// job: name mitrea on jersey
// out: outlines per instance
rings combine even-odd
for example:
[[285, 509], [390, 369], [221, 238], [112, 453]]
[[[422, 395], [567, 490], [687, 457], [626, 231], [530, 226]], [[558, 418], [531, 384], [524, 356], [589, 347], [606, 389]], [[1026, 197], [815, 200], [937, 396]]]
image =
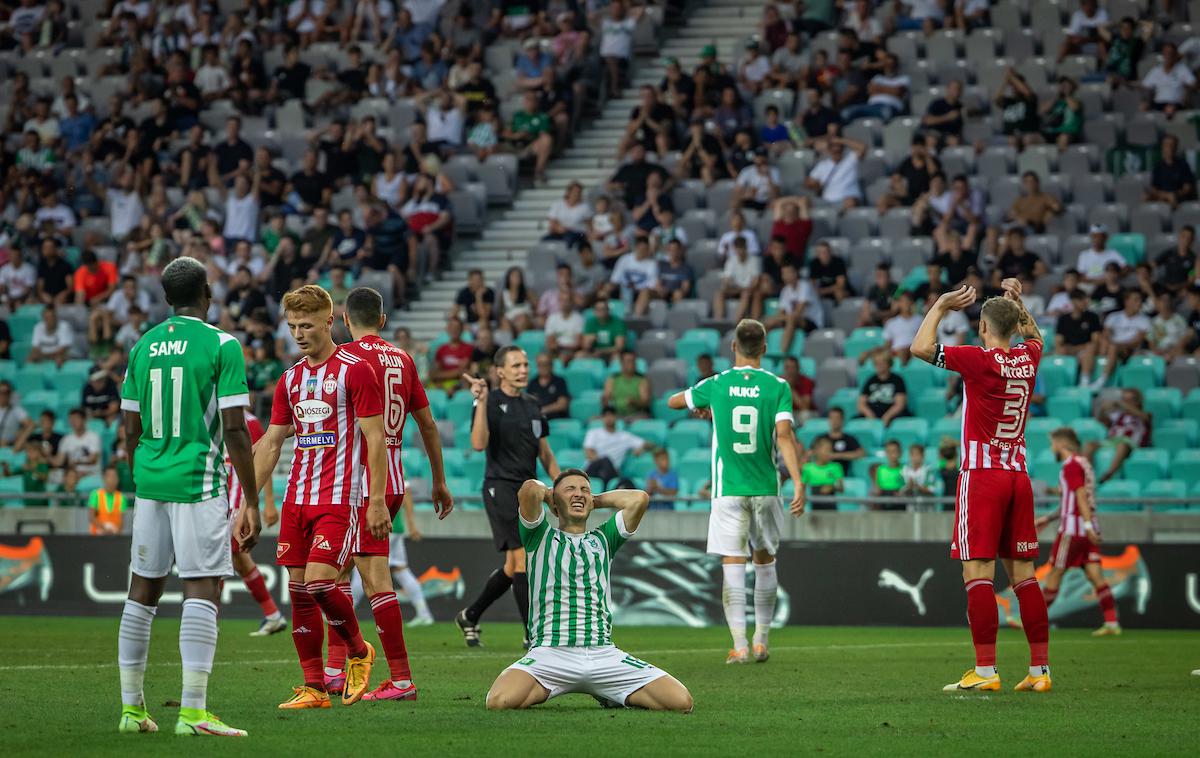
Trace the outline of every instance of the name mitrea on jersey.
[[1036, 376], [1036, 367], [1028, 354], [1006, 355], [996, 352], [995, 359], [1000, 366], [1000, 374], [1002, 378], [1031, 379]]
[[187, 340], [174, 340], [155, 342], [149, 344], [149, 356], [154, 357], [178, 355], [184, 355], [187, 348]]

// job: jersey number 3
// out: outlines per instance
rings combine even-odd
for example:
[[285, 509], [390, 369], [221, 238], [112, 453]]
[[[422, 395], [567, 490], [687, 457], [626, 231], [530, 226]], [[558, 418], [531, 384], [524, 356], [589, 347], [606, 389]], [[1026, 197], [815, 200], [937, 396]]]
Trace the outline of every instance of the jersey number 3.
[[732, 408], [732, 428], [734, 432], [741, 434], [747, 434], [749, 438], [748, 442], [736, 442], [731, 446], [734, 452], [740, 454], [755, 454], [758, 449], [758, 439], [759, 413], [757, 407], [743, 405]]
[[997, 424], [994, 437], [998, 439], [1014, 439], [1020, 435], [1023, 430], [1028, 407], [1028, 401], [1029, 387], [1028, 382], [1017, 380], [1009, 380], [1005, 388], [1005, 394], [1010, 396], [1005, 402], [1003, 407], [1004, 419]]

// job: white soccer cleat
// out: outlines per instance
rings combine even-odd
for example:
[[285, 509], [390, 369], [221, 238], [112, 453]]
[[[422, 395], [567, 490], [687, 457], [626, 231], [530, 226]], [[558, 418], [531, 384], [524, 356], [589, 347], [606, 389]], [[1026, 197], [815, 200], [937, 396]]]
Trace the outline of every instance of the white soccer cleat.
[[419, 627], [430, 626], [435, 623], [434, 618], [430, 615], [419, 615], [407, 622], [408, 626], [413, 627]]
[[263, 637], [272, 635], [286, 630], [288, 626], [287, 620], [281, 615], [272, 619], [268, 618], [264, 618], [257, 630], [251, 632], [249, 636], [258, 637]]

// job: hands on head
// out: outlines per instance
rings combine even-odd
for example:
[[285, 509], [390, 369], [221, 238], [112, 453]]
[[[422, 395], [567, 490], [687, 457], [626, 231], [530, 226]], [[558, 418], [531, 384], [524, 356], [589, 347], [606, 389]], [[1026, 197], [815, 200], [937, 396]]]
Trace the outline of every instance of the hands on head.
[[965, 285], [957, 289], [943, 294], [938, 299], [937, 304], [942, 307], [949, 310], [960, 311], [972, 305], [977, 300], [977, 292], [973, 286]]

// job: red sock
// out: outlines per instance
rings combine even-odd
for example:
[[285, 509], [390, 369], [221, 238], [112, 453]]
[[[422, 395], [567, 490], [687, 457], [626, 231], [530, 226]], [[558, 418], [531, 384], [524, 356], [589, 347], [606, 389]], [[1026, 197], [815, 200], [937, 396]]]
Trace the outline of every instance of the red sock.
[[1014, 585], [1013, 589], [1019, 601], [1021, 620], [1030, 648], [1031, 657], [1030, 666], [1048, 666], [1048, 650], [1049, 624], [1046, 603], [1036, 578], [1030, 578]]
[[992, 580], [988, 579], [971, 580], [966, 584], [968, 620], [976, 653], [976, 666], [994, 666], [996, 659], [995, 653], [998, 624], [998, 613]]
[[1052, 588], [1045, 586], [1043, 586], [1042, 590], [1045, 603], [1048, 608], [1053, 603], [1057, 596], [1059, 591], [1058, 588]]
[[257, 566], [241, 578], [252, 596], [260, 606], [265, 616], [271, 616], [279, 613], [278, 609], [266, 585], [265, 581]]
[[1111, 592], [1110, 588], [1107, 584], [1103, 584], [1095, 591], [1104, 617], [1105, 624], [1117, 624], [1117, 613], [1114, 599]]
[[411, 671], [404, 640], [402, 616], [395, 592], [386, 592], [371, 596], [370, 600], [381, 643], [389, 664], [392, 681], [411, 680]]
[[300, 661], [306, 685], [324, 691], [322, 659], [322, 651], [324, 634], [320, 607], [303, 582], [291, 581], [288, 586], [292, 604], [292, 636]]
[[[330, 625], [328, 637], [328, 651], [326, 667], [340, 670], [344, 669], [347, 653], [345, 644]], [[351, 606], [353, 606], [353, 595], [350, 582], [341, 582], [336, 585], [340, 592], [350, 600]]]
[[359, 657], [366, 654], [366, 647], [360, 632], [352, 602], [340, 591], [334, 580], [320, 580], [306, 583], [308, 590], [322, 610], [328, 620], [331, 631], [340, 638], [345, 645], [350, 656]]

